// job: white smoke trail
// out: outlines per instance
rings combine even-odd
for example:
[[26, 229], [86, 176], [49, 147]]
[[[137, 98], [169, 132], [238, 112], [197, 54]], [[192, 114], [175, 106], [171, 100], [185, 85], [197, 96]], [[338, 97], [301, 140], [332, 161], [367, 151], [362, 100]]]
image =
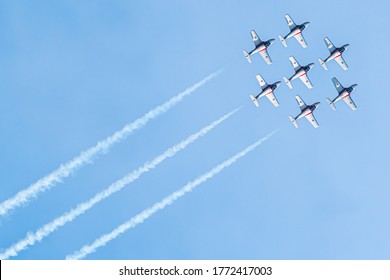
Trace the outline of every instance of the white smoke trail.
[[99, 202], [115, 193], [119, 191], [127, 185], [133, 182], [143, 174], [154, 168], [168, 158], [173, 156], [180, 151], [184, 149], [199, 138], [203, 136], [238, 111], [240, 108], [234, 110], [208, 125], [179, 143], [171, 147], [151, 161], [146, 163], [142, 166], [128, 174], [88, 200], [79, 204], [74, 208], [41, 227], [34, 233], [28, 233], [25, 238], [17, 242], [0, 254], [0, 259], [8, 259], [9, 257], [16, 256], [21, 251], [41, 240], [69, 222], [73, 221], [77, 217], [83, 214]]
[[164, 113], [180, 102], [185, 97], [189, 95], [200, 87], [219, 75], [224, 70], [219, 70], [193, 85], [161, 105], [158, 106], [151, 110], [143, 116], [133, 122], [128, 124], [121, 129], [105, 139], [99, 142], [94, 146], [82, 152], [76, 157], [61, 166], [25, 189], [19, 192], [14, 196], [0, 203], [0, 217], [7, 214], [10, 211], [26, 203], [35, 198], [41, 193], [49, 189], [70, 175], [79, 168], [87, 163], [92, 161], [96, 156], [106, 151], [116, 143], [122, 140], [135, 130], [141, 128], [149, 121]]
[[98, 248], [106, 245], [110, 241], [134, 227], [143, 222], [157, 212], [163, 209], [174, 202], [179, 198], [192, 191], [196, 187], [202, 183], [213, 177], [231, 165], [271, 137], [271, 136], [278, 131], [274, 131], [256, 142], [222, 163], [213, 168], [212, 170], [202, 175], [193, 181], [189, 182], [182, 188], [174, 192], [159, 202], [148, 208], [119, 226], [111, 232], [102, 236], [95, 240], [92, 244], [83, 246], [80, 250], [74, 252], [73, 254], [66, 256], [66, 259], [74, 260], [83, 258], [97, 250]]

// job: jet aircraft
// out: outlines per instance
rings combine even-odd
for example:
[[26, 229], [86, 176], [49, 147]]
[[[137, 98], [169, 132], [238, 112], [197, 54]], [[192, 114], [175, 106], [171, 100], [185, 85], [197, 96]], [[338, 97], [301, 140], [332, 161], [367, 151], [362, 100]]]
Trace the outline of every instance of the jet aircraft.
[[258, 99], [264, 96], [266, 96], [275, 107], [279, 106], [279, 103], [274, 94], [274, 90], [278, 88], [281, 82], [279, 81], [276, 82], [270, 85], [266, 83], [266, 82], [261, 75], [256, 75], [256, 78], [260, 85], [262, 89], [262, 91], [255, 97], [252, 95], [250, 95], [251, 100], [252, 100], [256, 107], [259, 107]]
[[291, 116], [289, 116], [290, 119], [296, 128], [298, 128], [297, 120], [303, 117], [307, 117], [306, 118], [315, 128], [319, 127], [319, 125], [315, 118], [313, 114], [313, 112], [320, 104], [320, 102], [317, 102], [311, 105], [306, 105], [304, 101], [302, 100], [300, 96], [296, 95], [295, 98], [296, 99], [301, 110], [301, 113], [294, 118]]
[[292, 55], [289, 58], [295, 71], [295, 74], [288, 79], [284, 76], [283, 78], [289, 88], [292, 89], [291, 81], [297, 78], [300, 78], [303, 83], [304, 83], [310, 90], [313, 86], [308, 77], [307, 74], [310, 69], [314, 67], [314, 63], [311, 63], [305, 66], [301, 66]]
[[251, 56], [252, 55], [256, 53], [258, 53], [263, 57], [267, 64], [271, 64], [273, 62], [272, 61], [268, 53], [267, 48], [276, 40], [272, 39], [271, 39], [267, 41], [262, 41], [254, 30], [252, 30], [251, 33], [252, 39], [255, 45], [255, 48], [251, 51], [249, 53], [245, 50], [244, 49], [244, 54], [249, 63], [252, 63]]
[[356, 110], [358, 108], [357, 107], [351, 98], [350, 95], [357, 86], [357, 84], [354, 84], [347, 88], [344, 88], [338, 80], [335, 77], [331, 79], [338, 92], [338, 96], [331, 101], [328, 97], [327, 101], [330, 106], [333, 110], [336, 110], [334, 103], [340, 100], [344, 100], [349, 106], [352, 110]]
[[284, 36], [279, 35], [279, 38], [282, 43], [286, 48], [287, 46], [286, 40], [294, 36], [299, 43], [300, 43], [303, 48], [307, 48], [307, 44], [302, 34], [302, 30], [306, 29], [309, 24], [309, 22], [305, 22], [305, 23], [298, 25], [296, 25], [292, 18], [287, 14], [285, 16], [287, 22], [290, 29], [290, 31], [287, 35], [283, 37]]
[[332, 60], [335, 59], [337, 63], [341, 66], [343, 70], [347, 70], [348, 66], [342, 56], [344, 52], [349, 46], [349, 44], [346, 44], [339, 48], [335, 47], [328, 37], [324, 37], [326, 38], [324, 40], [327, 46], [330, 53], [330, 54], [324, 61], [320, 58], [319, 57], [319, 61], [322, 67], [326, 70], [328, 70], [327, 66], [326, 65], [327, 62]]

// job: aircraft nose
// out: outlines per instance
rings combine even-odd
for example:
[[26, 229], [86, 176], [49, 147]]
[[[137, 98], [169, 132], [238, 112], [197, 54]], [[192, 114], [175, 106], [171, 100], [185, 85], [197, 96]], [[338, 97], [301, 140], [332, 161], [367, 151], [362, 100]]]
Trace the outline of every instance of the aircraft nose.
[[304, 23], [305, 27], [309, 26], [310, 22], [306, 22]]
[[318, 103], [315, 103], [316, 108], [318, 108], [320, 104], [320, 102], [316, 102]]
[[282, 82], [278, 81], [275, 83], [277, 88], [278, 87], [279, 87], [281, 83]]
[[275, 40], [276, 39], [270, 39], [269, 42], [271, 44], [273, 44]]
[[354, 90], [358, 85], [357, 84], [353, 84], [352, 87]]
[[314, 63], [310, 63], [312, 64], [309, 64], [310, 69], [312, 69], [314, 67]]
[[343, 48], [347, 49], [349, 46], [349, 44], [347, 44], [343, 46], [345, 47]]

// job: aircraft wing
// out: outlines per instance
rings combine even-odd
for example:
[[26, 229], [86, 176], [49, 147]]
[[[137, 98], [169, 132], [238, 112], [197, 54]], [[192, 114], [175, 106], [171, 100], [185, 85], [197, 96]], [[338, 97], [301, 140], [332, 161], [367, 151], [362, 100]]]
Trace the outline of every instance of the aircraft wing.
[[260, 85], [263, 90], [267, 85], [267, 84], [261, 75], [257, 74], [259, 75], [256, 75], [256, 78]]
[[269, 92], [271, 93], [266, 94], [266, 96], [275, 107], [278, 107], [279, 106], [279, 102], [278, 101], [273, 93], [274, 92]]
[[344, 88], [341, 84], [337, 79], [338, 78], [333, 77], [335, 78], [332, 78], [332, 81], [335, 87], [338, 92], [339, 93], [343, 91], [344, 89]]
[[336, 49], [332, 42], [330, 41], [328, 37], [324, 37], [326, 38], [324, 40], [328, 48], [328, 49], [330, 52], [331, 53]]
[[316, 128], [320, 127], [319, 126], [319, 125], [312, 112], [310, 113], [305, 116], [308, 121]]
[[290, 29], [291, 30], [296, 27], [296, 25], [292, 18], [287, 14], [288, 15], [285, 15], [286, 20], [288, 25]]
[[347, 70], [348, 68], [348, 66], [345, 61], [342, 57], [341, 55], [335, 58], [335, 59], [338, 64], [344, 69], [342, 70]]
[[269, 56], [267, 49], [264, 49], [259, 52], [266, 62], [267, 64], [271, 64], [272, 62], [271, 58]]
[[352, 110], [356, 110], [357, 108], [357, 107], [349, 95], [343, 98], [343, 99], [349, 106]]
[[261, 40], [258, 36], [256, 32], [254, 31], [256, 30], [252, 30], [251, 33], [252, 39], [256, 47], [261, 44], [262, 41]]
[[301, 111], [305, 109], [307, 105], [305, 103], [299, 95], [298, 95], [296, 96], [295, 97], [295, 98], [297, 101], [299, 108], [300, 106]]
[[313, 86], [307, 75], [308, 74], [304, 74], [300, 76], [299, 77], [300, 79], [310, 90]]
[[299, 43], [300, 43], [303, 48], [306, 48], [307, 46], [307, 44], [301, 32], [299, 32], [294, 35], [294, 36]]
[[295, 56], [290, 56], [289, 59], [291, 63], [294, 68], [295, 72], [296, 71], [301, 67], [299, 63], [298, 63], [294, 57]]

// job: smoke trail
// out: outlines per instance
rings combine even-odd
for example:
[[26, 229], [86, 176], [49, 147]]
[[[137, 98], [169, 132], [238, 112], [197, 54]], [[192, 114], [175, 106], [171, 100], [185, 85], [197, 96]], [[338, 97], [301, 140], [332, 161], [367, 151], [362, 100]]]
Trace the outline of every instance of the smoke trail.
[[7, 214], [10, 211], [22, 205], [27, 203], [32, 199], [37, 197], [40, 193], [49, 189], [70, 175], [79, 168], [87, 163], [92, 161], [96, 156], [108, 150], [111, 146], [125, 138], [136, 129], [140, 129], [149, 121], [166, 112], [178, 103], [185, 97], [189, 95], [200, 87], [219, 75], [224, 70], [219, 70], [193, 85], [161, 105], [158, 106], [151, 110], [143, 116], [123, 127], [122, 130], [116, 132], [104, 140], [99, 142], [94, 146], [82, 152], [76, 157], [61, 166], [25, 189], [19, 192], [13, 197], [6, 200], [0, 203], [0, 217]]
[[99, 202], [117, 192], [140, 177], [143, 174], [154, 168], [168, 158], [173, 156], [178, 152], [184, 149], [189, 145], [204, 135], [227, 119], [239, 110], [241, 108], [237, 108], [229, 113], [208, 125], [186, 139], [168, 149], [163, 153], [156, 157], [150, 162], [146, 162], [144, 165], [133, 171], [121, 179], [115, 182], [108, 187], [91, 198], [87, 201], [79, 204], [73, 209], [67, 212], [41, 227], [34, 233], [28, 233], [26, 237], [13, 245], [0, 254], [0, 259], [6, 259], [10, 257], [15, 256], [21, 251], [41, 240], [52, 233], [60, 227], [64, 226], [67, 223], [73, 221], [76, 217], [80, 216]]
[[231, 165], [271, 137], [271, 136], [278, 131], [274, 131], [256, 142], [222, 163], [213, 168], [212, 170], [202, 175], [193, 181], [188, 183], [182, 188], [174, 192], [149, 208], [143, 211], [118, 227], [111, 232], [102, 236], [94, 241], [92, 244], [83, 246], [79, 251], [77, 251], [70, 255], [66, 256], [66, 259], [81, 259], [94, 252], [100, 247], [105, 246], [110, 241], [116, 238], [121, 234], [143, 222], [151, 216], [174, 202], [179, 198], [192, 191], [196, 187], [219, 173]]

